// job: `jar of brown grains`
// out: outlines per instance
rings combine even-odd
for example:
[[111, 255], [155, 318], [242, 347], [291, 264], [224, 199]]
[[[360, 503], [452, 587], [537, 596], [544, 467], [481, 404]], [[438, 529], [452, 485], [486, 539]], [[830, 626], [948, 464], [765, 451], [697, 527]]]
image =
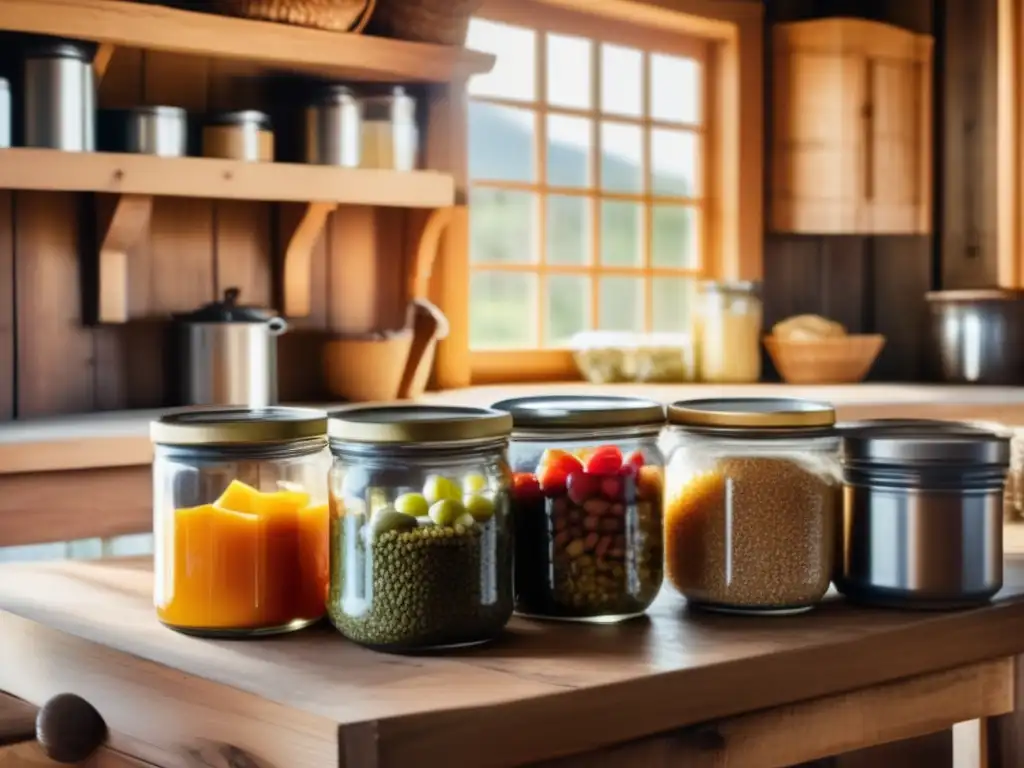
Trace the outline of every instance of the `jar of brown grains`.
[[666, 576], [692, 606], [737, 613], [792, 613], [808, 610], [819, 602], [830, 586], [842, 500], [834, 408], [828, 404], [781, 398], [727, 398], [684, 401], [673, 404], [668, 412], [665, 542]]

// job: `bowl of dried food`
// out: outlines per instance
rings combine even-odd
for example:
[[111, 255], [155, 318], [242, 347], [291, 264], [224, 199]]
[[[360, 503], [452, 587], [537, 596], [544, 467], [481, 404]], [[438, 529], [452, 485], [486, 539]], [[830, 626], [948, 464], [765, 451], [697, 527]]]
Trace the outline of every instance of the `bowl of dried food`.
[[816, 315], [798, 315], [784, 320], [773, 326], [772, 333], [764, 338], [764, 344], [781, 378], [790, 384], [835, 384], [860, 382], [866, 377], [885, 343], [885, 337], [877, 334], [848, 334], [843, 324]]

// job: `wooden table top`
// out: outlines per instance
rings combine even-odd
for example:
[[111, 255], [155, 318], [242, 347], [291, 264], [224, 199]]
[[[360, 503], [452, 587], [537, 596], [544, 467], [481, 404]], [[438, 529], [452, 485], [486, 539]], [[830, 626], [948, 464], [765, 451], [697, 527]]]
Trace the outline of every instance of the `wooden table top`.
[[667, 588], [644, 620], [608, 627], [529, 622], [514, 618], [504, 639], [492, 646], [455, 655], [406, 657], [380, 654], [356, 647], [326, 626], [284, 637], [245, 641], [206, 641], [176, 634], [157, 623], [151, 607], [152, 572], [149, 560], [0, 565], [0, 689], [38, 704], [66, 689], [85, 695], [102, 713], [113, 731], [111, 746], [159, 765], [185, 765], [179, 756], [199, 744], [227, 742], [278, 768], [330, 768], [342, 766], [391, 766], [449, 764], [452, 756], [473, 748], [473, 766], [513, 765], [599, 747], [734, 714], [869, 686], [878, 683], [1024, 651], [1024, 557], [1010, 556], [1005, 589], [991, 606], [959, 613], [921, 613], [860, 609], [833, 598], [811, 614], [781, 618], [724, 617], [689, 613]]

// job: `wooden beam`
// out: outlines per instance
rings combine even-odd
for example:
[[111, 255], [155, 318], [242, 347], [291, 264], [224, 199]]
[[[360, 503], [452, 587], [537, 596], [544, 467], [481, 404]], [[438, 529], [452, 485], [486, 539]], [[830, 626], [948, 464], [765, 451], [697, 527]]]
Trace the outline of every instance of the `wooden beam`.
[[123, 195], [118, 197], [106, 220], [101, 222], [100, 231], [98, 282], [98, 320], [102, 323], [125, 323], [129, 318], [128, 284], [129, 280], [129, 253], [138, 242], [148, 235], [153, 205], [153, 197], [141, 195]]
[[338, 207], [331, 203], [310, 203], [298, 219], [294, 228], [287, 238], [287, 245], [284, 255], [283, 280], [283, 312], [288, 317], [306, 317], [311, 311], [311, 273], [312, 253], [331, 213]]

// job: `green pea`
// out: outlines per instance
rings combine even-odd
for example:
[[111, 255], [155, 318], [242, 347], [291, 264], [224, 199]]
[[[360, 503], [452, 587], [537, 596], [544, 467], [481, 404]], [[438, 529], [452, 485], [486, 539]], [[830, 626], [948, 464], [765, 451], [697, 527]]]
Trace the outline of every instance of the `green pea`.
[[455, 482], [448, 478], [441, 475], [430, 475], [424, 484], [423, 495], [428, 503], [432, 506], [443, 500], [459, 501], [462, 495], [461, 490]]
[[403, 514], [418, 518], [424, 517], [428, 514], [430, 505], [422, 494], [413, 492], [400, 495], [395, 501], [394, 507], [399, 512]]
[[465, 513], [465, 509], [460, 502], [450, 499], [442, 499], [432, 504], [429, 510], [429, 517], [439, 526], [451, 526]]
[[476, 522], [485, 522], [494, 516], [495, 508], [495, 504], [492, 498], [486, 495], [477, 493], [473, 495], [467, 496], [464, 503], [466, 510]]

